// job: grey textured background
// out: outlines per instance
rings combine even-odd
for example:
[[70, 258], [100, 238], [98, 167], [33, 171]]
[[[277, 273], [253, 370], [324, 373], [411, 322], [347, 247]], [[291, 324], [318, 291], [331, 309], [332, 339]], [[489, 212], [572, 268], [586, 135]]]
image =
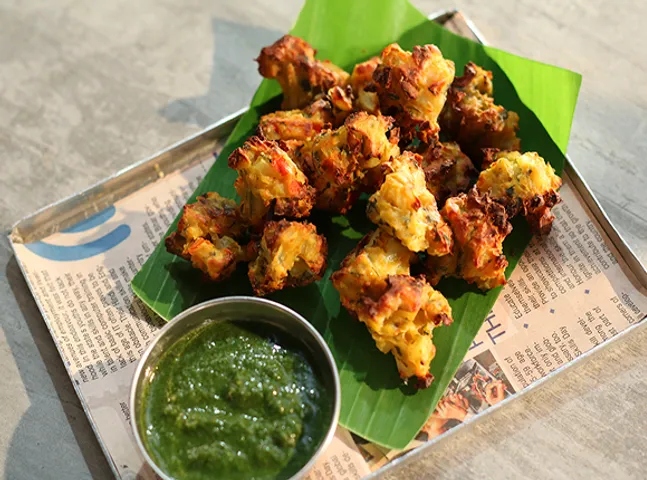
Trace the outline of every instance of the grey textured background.
[[[261, 48], [288, 30], [300, 7], [300, 1], [242, 0], [154, 0], [95, 2], [88, 0], [50, 0], [46, 2], [7, 0], [0, 3], [0, 230], [5, 232], [22, 216], [85, 187], [244, 106], [260, 80], [252, 60]], [[647, 176], [647, 115], [645, 2], [588, 0], [565, 2], [559, 0], [413, 1], [424, 12], [458, 6], [476, 23], [491, 44], [528, 57], [579, 71], [585, 76], [570, 143], [570, 154], [615, 224], [643, 261], [647, 262], [647, 196], [643, 187]], [[460, 431], [423, 456], [413, 467], [396, 471], [392, 478], [644, 478], [647, 465], [646, 442], [647, 355], [643, 354], [647, 336], [644, 330], [615, 345], [541, 389], [498, 412], [469, 431]], [[4, 236], [0, 240], [0, 474], [7, 479], [110, 478], [110, 472]]]

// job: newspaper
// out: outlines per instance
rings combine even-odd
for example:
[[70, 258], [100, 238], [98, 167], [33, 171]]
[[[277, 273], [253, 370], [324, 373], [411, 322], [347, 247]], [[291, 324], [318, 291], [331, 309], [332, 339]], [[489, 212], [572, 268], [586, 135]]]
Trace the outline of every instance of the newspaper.
[[[405, 453], [449, 431], [453, 427], [477, 415], [644, 318], [647, 311], [647, 300], [566, 178], [561, 192], [564, 202], [554, 209], [557, 217], [551, 236], [531, 243], [487, 319], [441, 402], [414, 441], [403, 451], [390, 451], [367, 442], [339, 426], [330, 447], [308, 476], [308, 480], [360, 479]], [[213, 162], [211, 156], [180, 172], [170, 174], [115, 203], [112, 207], [72, 227], [35, 243], [15, 245], [16, 252], [87, 414], [116, 475], [121, 479], [156, 478], [137, 450], [132, 433], [127, 399], [136, 362], [161, 325], [133, 293], [128, 285]]]

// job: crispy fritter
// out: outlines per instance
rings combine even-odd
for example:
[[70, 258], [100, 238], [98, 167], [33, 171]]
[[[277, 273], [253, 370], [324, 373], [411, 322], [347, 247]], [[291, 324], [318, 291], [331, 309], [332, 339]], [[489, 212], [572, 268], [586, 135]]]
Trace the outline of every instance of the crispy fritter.
[[259, 123], [258, 129], [259, 135], [268, 140], [281, 140], [286, 141], [295, 140], [303, 142], [310, 139], [324, 130], [330, 128], [334, 120], [331, 105], [326, 99], [320, 98], [302, 110], [296, 110], [278, 111], [262, 116]]
[[365, 300], [369, 299], [376, 302], [386, 291], [388, 286], [387, 280], [390, 275], [408, 275], [410, 264], [415, 259], [415, 255], [402, 245], [400, 240], [379, 229], [366, 235], [342, 262], [340, 268], [331, 277], [332, 283], [339, 293], [342, 305], [358, 318], [369, 318], [369, 306]]
[[381, 54], [382, 64], [377, 66], [373, 76], [379, 99], [380, 107], [383, 113], [394, 117], [401, 130], [403, 140], [410, 142], [415, 139], [425, 143], [433, 143], [437, 138], [439, 127], [437, 121], [447, 98], [447, 91], [454, 80], [455, 68], [453, 62], [444, 58], [440, 50], [434, 45], [415, 46], [412, 53], [404, 51], [395, 43], [386, 47]]
[[228, 160], [229, 167], [238, 171], [238, 177], [234, 185], [241, 199], [240, 214], [251, 226], [258, 226], [262, 224], [271, 207], [276, 215], [294, 218], [302, 218], [308, 216], [312, 208], [315, 198], [315, 191], [309, 184], [307, 178], [277, 142], [262, 139], [258, 137], [252, 137], [232, 153]]
[[357, 64], [354, 68], [350, 78], [350, 84], [355, 96], [355, 109], [362, 110], [374, 114], [379, 113], [379, 101], [373, 81], [373, 73], [382, 60], [378, 57], [373, 57], [367, 61]]
[[197, 198], [195, 203], [185, 205], [176, 230], [165, 239], [165, 245], [168, 251], [191, 262], [195, 268], [200, 269], [214, 281], [224, 280], [234, 271], [237, 263], [244, 260], [243, 250], [234, 238], [238, 238], [244, 233], [245, 227], [239, 215], [235, 201], [222, 197], [217, 192], [209, 192]]
[[339, 292], [342, 305], [367, 326], [379, 349], [385, 353], [391, 352], [395, 357], [402, 379], [417, 377], [419, 386], [428, 387], [432, 379], [429, 373], [429, 364], [436, 352], [432, 342], [432, 330], [435, 326], [451, 323], [451, 310], [445, 298], [433, 289], [422, 279], [415, 279], [409, 275], [409, 265], [416, 257], [394, 237], [379, 229], [365, 236], [343, 261], [340, 268], [331, 277], [333, 285]]
[[431, 255], [439, 256], [450, 254], [453, 242], [451, 230], [439, 213], [434, 195], [427, 189], [424, 172], [419, 164], [420, 156], [407, 151], [391, 161], [392, 172], [387, 175], [379, 190], [368, 199], [367, 214], [370, 220], [398, 239], [412, 252], [426, 251]]
[[453, 275], [464, 279], [470, 283], [475, 283], [480, 289], [487, 290], [505, 284], [505, 269], [508, 264], [502, 249], [503, 241], [512, 229], [504, 207], [491, 199], [488, 195], [481, 195], [475, 188], [468, 193], [448, 198], [441, 212], [451, 227], [454, 235], [454, 250], [452, 255], [441, 257], [427, 257], [428, 279], [433, 286], [442, 276]]
[[244, 230], [244, 225], [239, 216], [235, 201], [221, 196], [216, 192], [209, 192], [204, 195], [197, 197], [195, 203], [185, 205], [176, 230], [164, 241], [169, 252], [189, 260], [186, 251], [190, 243], [199, 238], [217, 238], [225, 235], [235, 238], [241, 235]]
[[320, 61], [313, 58], [316, 52], [305, 40], [289, 35], [285, 35], [270, 46], [263, 48], [257, 60], [259, 67], [259, 72], [263, 77], [277, 80], [281, 86], [284, 96], [282, 108], [288, 110], [302, 108], [309, 104], [316, 95], [323, 93], [336, 86], [345, 86], [348, 82], [349, 74], [329, 61]]
[[469, 190], [477, 177], [478, 173], [469, 157], [462, 152], [458, 144], [454, 142], [439, 142], [428, 148], [422, 155], [422, 165], [425, 175], [427, 187], [435, 197], [438, 204], [442, 206], [447, 198]]
[[509, 216], [513, 216], [520, 212], [524, 215], [534, 233], [542, 235], [550, 232], [554, 218], [551, 208], [561, 200], [558, 191], [562, 183], [561, 178], [555, 174], [554, 169], [535, 152], [523, 153], [502, 151], [494, 155], [493, 161], [486, 170], [482, 171], [476, 185], [479, 192], [488, 195], [505, 206]]
[[296, 141], [303, 143], [325, 130], [339, 127], [353, 110], [353, 95], [350, 86], [344, 88], [336, 86], [332, 88], [324, 95], [318, 95], [313, 102], [303, 109], [277, 111], [261, 117], [258, 128], [258, 135], [268, 140], [272, 140], [290, 142], [294, 145]]
[[327, 240], [321, 235], [317, 233], [316, 228], [313, 224], [282, 220], [277, 222], [273, 221], [267, 223], [264, 228], [262, 237], [258, 246], [258, 253], [255, 260], [249, 266], [249, 278], [255, 293], [260, 296], [288, 287], [305, 286], [321, 278], [327, 264]]
[[356, 112], [347, 123], [350, 131], [349, 136], [349, 146], [354, 154], [358, 156], [361, 177], [357, 188], [369, 194], [375, 192], [380, 186], [388, 169], [387, 167], [392, 159], [400, 154], [400, 150], [398, 146], [399, 138], [399, 128], [393, 128], [394, 123], [392, 118], [379, 115], [372, 115], [365, 112]]
[[360, 168], [363, 174], [368, 170], [384, 164], [400, 153], [398, 145], [399, 138], [397, 129], [393, 129], [394, 123], [391, 117], [369, 114], [365, 112], [356, 112], [346, 120], [345, 125], [348, 129], [348, 145], [350, 150], [358, 159]]
[[354, 95], [351, 86], [347, 85], [346, 87], [336, 86], [328, 90], [325, 98], [330, 104], [333, 117], [332, 126], [335, 128], [341, 126], [353, 110]]
[[345, 213], [352, 205], [356, 197], [354, 187], [359, 171], [358, 161], [348, 150], [348, 129], [343, 126], [338, 129], [324, 132], [305, 144], [297, 153], [296, 161], [310, 180], [317, 193], [316, 202], [316, 208], [334, 212]]
[[295, 164], [299, 170], [303, 172], [303, 166], [300, 162], [301, 160], [300, 149], [305, 145], [306, 141], [296, 140], [278, 140], [278, 147], [286, 153]]
[[453, 319], [451, 309], [445, 297], [439, 292], [435, 290], [422, 278], [415, 278], [408, 275], [390, 275], [387, 280], [387, 290], [377, 301], [368, 300], [370, 316], [360, 318], [367, 326], [379, 350], [385, 353], [392, 353], [395, 357], [400, 377], [405, 380], [415, 376], [418, 388], [427, 388], [434, 378], [429, 372], [430, 364], [434, 357], [436, 350], [432, 340], [432, 332], [435, 327], [451, 324]]
[[474, 159], [481, 159], [481, 148], [496, 148], [508, 150], [520, 150], [520, 141], [515, 134], [518, 129], [519, 116], [514, 111], [508, 111], [503, 107], [494, 103], [492, 77], [492, 73], [470, 62], [465, 66], [463, 76], [456, 78], [450, 88], [447, 97], [447, 101], [440, 117], [440, 124], [443, 131], [459, 143], [462, 149]]
[[191, 262], [194, 268], [201, 269], [211, 280], [220, 281], [227, 279], [232, 274], [236, 267], [237, 263], [244, 260], [244, 252], [240, 245], [234, 240], [227, 236], [215, 238], [212, 237], [212, 241], [204, 238], [199, 238], [191, 242], [186, 250], [186, 256]]
[[399, 153], [396, 134], [389, 134], [393, 120], [387, 117], [370, 115], [365, 112], [358, 112], [348, 117], [343, 126], [335, 130], [321, 133], [303, 146], [296, 161], [303, 169], [318, 193], [317, 208], [334, 212], [345, 213], [352, 205], [359, 194], [360, 182], [369, 170], [389, 161], [393, 155]]

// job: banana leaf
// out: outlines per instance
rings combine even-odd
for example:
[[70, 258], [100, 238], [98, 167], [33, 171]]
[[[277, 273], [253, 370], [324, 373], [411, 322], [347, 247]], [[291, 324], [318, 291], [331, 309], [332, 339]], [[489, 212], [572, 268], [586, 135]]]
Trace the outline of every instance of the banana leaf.
[[[342, 387], [341, 425], [372, 442], [391, 448], [404, 448], [415, 436], [432, 412], [461, 362], [500, 292], [500, 288], [484, 293], [456, 279], [446, 279], [437, 287], [448, 299], [453, 310], [454, 324], [434, 330], [434, 342], [438, 351], [430, 369], [435, 378], [430, 388], [418, 391], [401, 383], [393, 358], [378, 351], [365, 327], [351, 318], [340, 305], [339, 297], [328, 278], [363, 234], [374, 228], [365, 217], [365, 202], [360, 201], [345, 217], [314, 213], [311, 219], [329, 240], [329, 266], [323, 280], [306, 287], [278, 292], [269, 297], [298, 311], [321, 332], [332, 350], [340, 372]], [[464, 39], [431, 22], [406, 0], [307, 0], [291, 33], [308, 41], [318, 50], [318, 58], [328, 59], [350, 71], [354, 64], [376, 55], [389, 43], [397, 42], [405, 49], [430, 42], [439, 46], [445, 56], [455, 62], [458, 75], [470, 59], [494, 73], [495, 101], [520, 115], [520, 137], [525, 151], [537, 151], [561, 173], [581, 78], [578, 74], [523, 58]], [[245, 268], [241, 267], [229, 281], [217, 284], [208, 283], [184, 261], [167, 253], [160, 243], [132, 282], [133, 291], [155, 312], [167, 320], [195, 303], [215, 297], [252, 294]], [[278, 108], [280, 91], [277, 82], [264, 80], [254, 96], [250, 109], [239, 122], [217, 160], [193, 196], [212, 190], [235, 199], [233, 184], [237, 174], [227, 167], [226, 157], [252, 134], [261, 115]], [[504, 249], [509, 261], [508, 275], [512, 272], [531, 237], [525, 221], [513, 221], [514, 231], [505, 241]]]

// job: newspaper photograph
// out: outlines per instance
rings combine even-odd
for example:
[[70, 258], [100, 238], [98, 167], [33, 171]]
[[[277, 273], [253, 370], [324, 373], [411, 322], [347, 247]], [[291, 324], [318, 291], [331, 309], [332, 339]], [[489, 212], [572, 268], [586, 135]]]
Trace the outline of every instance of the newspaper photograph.
[[[339, 426], [333, 442], [307, 478], [311, 480], [362, 478], [414, 448], [419, 447], [479, 415], [646, 317], [647, 298], [565, 176], [561, 194], [564, 201], [554, 209], [556, 220], [549, 237], [532, 241], [473, 343], [468, 354], [430, 418], [407, 449], [400, 451], [389, 450], [367, 442]], [[131, 432], [128, 399], [132, 377], [139, 358], [162, 324], [133, 294], [129, 284], [213, 162], [212, 156], [180, 172], [172, 173], [126, 197], [100, 213], [41, 241], [15, 245], [16, 253], [87, 414], [116, 475], [121, 479], [156, 478], [139, 454]]]

